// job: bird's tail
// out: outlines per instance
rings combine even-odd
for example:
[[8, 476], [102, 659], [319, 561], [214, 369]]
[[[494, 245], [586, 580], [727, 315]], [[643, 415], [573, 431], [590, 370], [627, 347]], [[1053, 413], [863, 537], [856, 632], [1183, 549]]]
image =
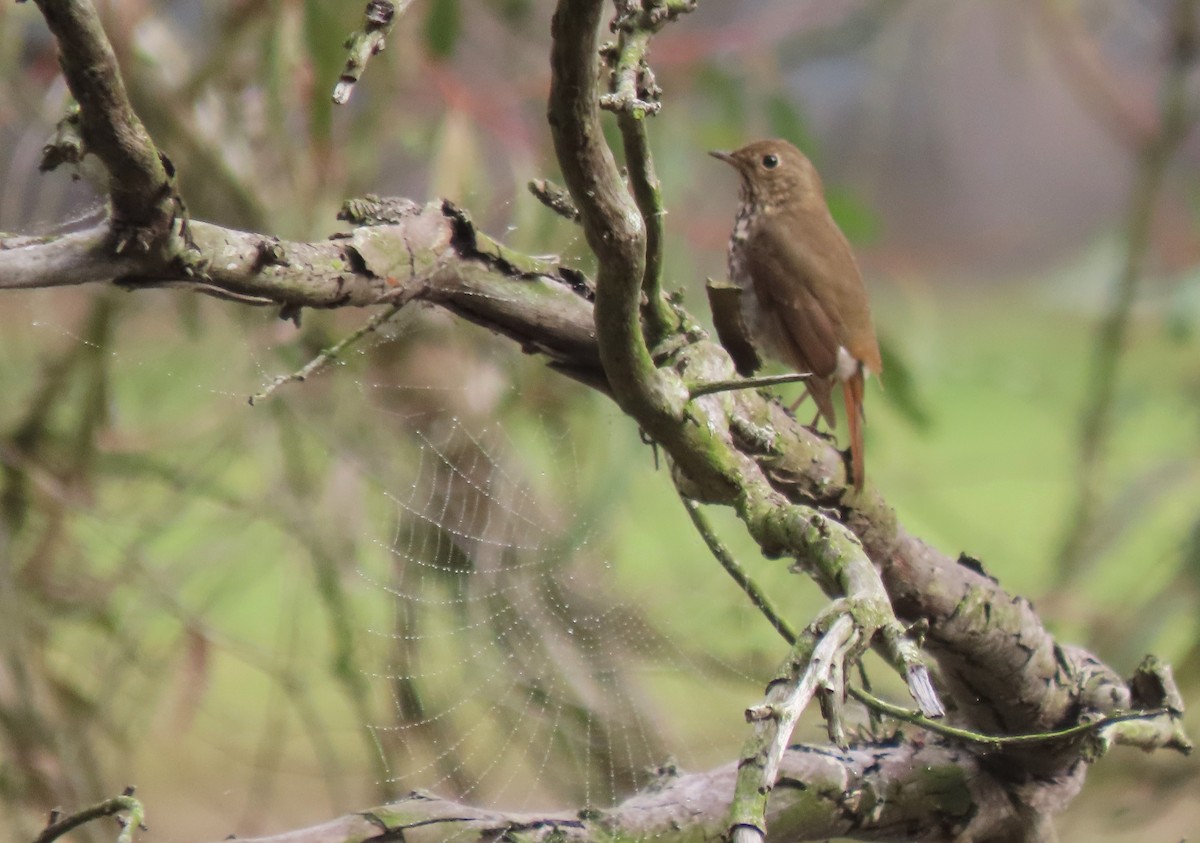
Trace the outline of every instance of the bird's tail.
[[851, 469], [852, 481], [856, 492], [861, 492], [865, 483], [865, 468], [863, 430], [865, 419], [863, 408], [863, 402], [865, 387], [863, 368], [859, 365], [853, 375], [843, 383], [843, 392], [851, 443]]

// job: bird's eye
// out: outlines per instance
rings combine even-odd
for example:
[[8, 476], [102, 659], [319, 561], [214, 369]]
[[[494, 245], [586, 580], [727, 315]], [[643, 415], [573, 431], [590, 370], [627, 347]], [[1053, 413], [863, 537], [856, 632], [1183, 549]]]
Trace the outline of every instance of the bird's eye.
[[778, 165], [779, 161], [777, 156], [773, 154], [767, 154], [762, 157], [761, 162], [764, 168], [769, 169], [773, 169]]

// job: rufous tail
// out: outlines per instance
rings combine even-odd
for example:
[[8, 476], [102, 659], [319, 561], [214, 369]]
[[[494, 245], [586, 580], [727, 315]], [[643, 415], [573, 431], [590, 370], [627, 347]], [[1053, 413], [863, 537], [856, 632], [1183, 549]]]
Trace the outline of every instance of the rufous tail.
[[865, 417], [863, 410], [863, 402], [865, 387], [865, 382], [862, 368], [860, 364], [854, 374], [843, 383], [843, 392], [851, 443], [851, 469], [852, 481], [856, 492], [862, 492], [865, 482], [865, 467], [863, 433]]

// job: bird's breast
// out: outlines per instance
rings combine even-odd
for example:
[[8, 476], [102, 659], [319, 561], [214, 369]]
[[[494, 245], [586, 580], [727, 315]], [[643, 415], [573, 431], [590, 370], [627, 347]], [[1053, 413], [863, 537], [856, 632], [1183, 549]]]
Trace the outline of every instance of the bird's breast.
[[745, 291], [752, 291], [752, 280], [749, 273], [747, 256], [751, 224], [760, 209], [752, 203], [744, 202], [739, 205], [728, 247], [728, 273], [730, 281]]
[[748, 255], [751, 225], [754, 219], [764, 209], [751, 203], [742, 203], [738, 210], [728, 247], [728, 274], [730, 281], [741, 289], [740, 306], [743, 322], [759, 352], [786, 362], [791, 363], [778, 315], [764, 305], [756, 291], [749, 268]]

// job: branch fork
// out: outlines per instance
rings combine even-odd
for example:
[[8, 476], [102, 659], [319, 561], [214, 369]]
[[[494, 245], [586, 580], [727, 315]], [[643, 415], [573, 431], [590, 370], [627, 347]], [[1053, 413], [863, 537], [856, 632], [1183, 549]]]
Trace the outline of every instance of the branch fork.
[[[796, 724], [814, 696], [821, 696], [823, 708], [840, 711], [844, 696], [845, 663], [858, 661], [868, 639], [849, 612], [842, 607], [828, 612], [808, 627], [793, 646], [778, 675], [769, 685], [764, 702], [746, 709], [745, 717], [755, 727], [743, 750], [730, 815], [729, 837], [735, 841], [760, 841], [765, 839], [767, 801], [778, 777], [780, 768]], [[839, 746], [845, 746], [845, 737], [838, 714], [827, 718], [831, 736]]]
[[755, 729], [743, 748], [730, 815], [729, 835], [732, 840], [753, 843], [766, 839], [767, 800], [779, 776], [780, 767], [798, 720], [815, 697], [819, 702], [831, 741], [842, 750], [848, 747], [843, 714], [847, 693], [846, 680], [848, 669], [857, 664], [873, 640], [882, 639], [886, 651], [917, 659], [905, 666], [913, 696], [930, 717], [944, 713], [932, 687], [927, 669], [920, 663], [915, 646], [896, 630], [896, 621], [879, 620], [891, 617], [891, 607], [874, 599], [853, 597], [836, 600], [797, 638], [775, 678], [768, 685], [765, 701], [746, 709], [745, 716]]

